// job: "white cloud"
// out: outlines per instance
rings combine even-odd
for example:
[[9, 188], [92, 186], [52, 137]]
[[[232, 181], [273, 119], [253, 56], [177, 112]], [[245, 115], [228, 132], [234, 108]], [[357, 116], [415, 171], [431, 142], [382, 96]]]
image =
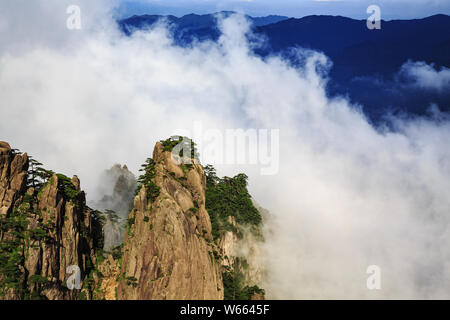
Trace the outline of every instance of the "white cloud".
[[436, 70], [433, 65], [429, 65], [424, 62], [410, 62], [412, 61], [406, 63], [402, 66], [400, 71], [400, 75], [405, 77], [414, 85], [421, 88], [434, 90], [441, 91], [446, 90], [450, 90], [450, 69], [443, 67], [439, 70]]
[[[280, 174], [261, 177], [256, 167], [220, 167], [219, 174], [230, 174], [245, 170], [250, 177], [250, 188], [257, 201], [272, 212], [275, 220], [270, 224], [274, 232], [266, 237], [268, 279], [265, 285], [269, 298], [449, 298], [450, 263], [450, 196], [450, 149], [447, 142], [450, 131], [449, 123], [421, 120], [396, 122], [397, 133], [376, 131], [345, 99], [328, 99], [324, 89], [325, 80], [316, 72], [316, 67], [328, 63], [324, 55], [307, 53], [306, 65], [296, 70], [277, 57], [264, 60], [251, 54], [245, 39], [246, 23], [239, 16], [222, 21], [223, 35], [218, 43], [200, 43], [185, 49], [174, 46], [165, 28], [161, 26], [147, 32], [137, 33], [131, 38], [121, 36], [114, 30], [104, 29], [90, 32], [85, 37], [69, 39], [63, 44], [51, 37], [52, 27], [43, 27], [44, 39], [18, 51], [2, 50], [0, 58], [0, 138], [30, 153], [51, 168], [69, 174], [78, 174], [90, 197], [94, 191], [97, 175], [114, 163], [127, 163], [134, 172], [151, 152], [155, 141], [168, 136], [176, 129], [189, 128], [199, 119], [207, 128], [281, 128]], [[375, 292], [366, 289], [366, 267], [375, 264], [382, 269], [382, 290]], [[16, 42], [14, 25], [9, 24], [10, 40]], [[3, 40], [3, 49], [9, 44]]]

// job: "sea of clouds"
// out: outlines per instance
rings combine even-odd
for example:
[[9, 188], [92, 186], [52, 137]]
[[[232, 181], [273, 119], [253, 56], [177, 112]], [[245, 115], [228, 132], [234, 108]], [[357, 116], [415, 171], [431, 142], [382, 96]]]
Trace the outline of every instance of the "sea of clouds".
[[[435, 110], [432, 118], [400, 119], [391, 117], [389, 127], [372, 127], [360, 111], [343, 98], [329, 98], [324, 90], [331, 62], [322, 54], [301, 50], [297, 51], [306, 63], [296, 68], [274, 55], [264, 60], [253, 54], [246, 37], [249, 27], [245, 18], [237, 15], [218, 22], [223, 34], [217, 43], [205, 42], [184, 49], [173, 45], [169, 28], [162, 23], [151, 29], [126, 37], [120, 33], [111, 17], [112, 4], [106, 1], [78, 1], [82, 11], [82, 30], [68, 30], [66, 9], [73, 1], [19, 1], [0, 3], [0, 139], [32, 155], [53, 170], [69, 175], [78, 174], [89, 198], [95, 199], [100, 172], [116, 163], [125, 163], [137, 175], [140, 164], [152, 153], [154, 143], [181, 129], [191, 129], [195, 122], [201, 122], [205, 128], [224, 130], [228, 128], [263, 128], [280, 130], [280, 165], [278, 174], [263, 177], [255, 166], [218, 166], [218, 173], [223, 176], [245, 171], [249, 176], [250, 190], [256, 201], [272, 213], [267, 228], [264, 261], [267, 276], [263, 285], [269, 298], [299, 299], [304, 298], [450, 298], [450, 144], [450, 124], [447, 116]], [[410, 62], [401, 71], [414, 78], [418, 86], [435, 86], [437, 90], [449, 90], [448, 70], [436, 71], [426, 64]], [[368, 265], [378, 265], [382, 273], [381, 290], [368, 290], [366, 285]]]

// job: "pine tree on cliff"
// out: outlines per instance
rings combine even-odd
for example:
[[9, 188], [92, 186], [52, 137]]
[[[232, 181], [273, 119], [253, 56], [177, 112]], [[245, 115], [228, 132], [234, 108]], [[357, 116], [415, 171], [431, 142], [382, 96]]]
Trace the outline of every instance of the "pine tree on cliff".
[[152, 158], [147, 158], [144, 164], [141, 165], [142, 168], [138, 171], [143, 172], [139, 177], [137, 181], [138, 183], [138, 187], [135, 193], [138, 193], [143, 185], [145, 186], [148, 200], [153, 202], [159, 195], [160, 189], [154, 181], [156, 174], [155, 163]]
[[35, 189], [40, 189], [51, 177], [54, 173], [53, 171], [49, 170], [43, 168], [43, 164], [36, 160], [31, 156], [29, 156], [28, 182], [28, 187], [32, 187]]

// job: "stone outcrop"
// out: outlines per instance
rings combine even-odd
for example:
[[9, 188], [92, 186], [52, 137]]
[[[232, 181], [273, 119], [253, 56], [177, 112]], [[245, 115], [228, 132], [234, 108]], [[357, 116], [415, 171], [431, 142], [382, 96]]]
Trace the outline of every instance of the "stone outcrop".
[[[21, 299], [30, 298], [53, 299], [105, 299], [109, 300], [184, 299], [200, 300], [207, 299], [224, 299], [225, 291], [224, 278], [239, 274], [243, 276], [242, 288], [256, 286], [261, 281], [262, 273], [258, 263], [258, 240], [253, 239], [252, 232], [245, 232], [247, 227], [238, 225], [233, 216], [228, 216], [228, 224], [234, 228], [220, 230], [220, 237], [213, 236], [210, 216], [206, 208], [206, 178], [204, 169], [199, 163], [178, 164], [172, 160], [172, 155], [163, 144], [157, 143], [153, 152], [153, 157], [146, 162], [151, 170], [145, 181], [140, 180], [141, 186], [134, 198], [131, 211], [128, 216], [123, 243], [118, 247], [112, 248], [120, 240], [116, 239], [103, 249], [104, 229], [112, 220], [108, 220], [108, 213], [103, 214], [89, 208], [77, 176], [70, 179], [60, 174], [49, 173], [44, 180], [36, 184], [29, 168], [31, 160], [27, 155], [16, 152], [5, 142], [0, 142], [0, 240], [4, 248], [0, 249], [0, 299]], [[131, 179], [115, 179], [113, 193], [118, 189], [125, 190], [127, 195], [122, 198], [113, 195], [107, 206], [120, 198], [118, 205], [128, 206], [131, 190], [137, 181]], [[77, 266], [80, 271], [81, 289], [67, 289], [67, 270], [69, 266]], [[249, 289], [251, 299], [264, 299], [264, 290]], [[12, 265], [8, 256], [13, 252], [20, 253]], [[116, 167], [121, 172], [129, 172], [126, 167]]]
[[0, 214], [5, 215], [9, 213], [21, 199], [26, 190], [26, 186], [28, 165], [28, 157], [26, 153], [22, 155], [14, 153], [8, 143], [0, 141]]
[[155, 164], [155, 183], [160, 189], [158, 197], [153, 201], [148, 200], [146, 186], [141, 188], [134, 200], [134, 207], [129, 217], [129, 223], [123, 247], [121, 278], [117, 288], [117, 299], [223, 299], [223, 288], [220, 262], [215, 258], [214, 251], [218, 249], [212, 240], [211, 225], [208, 214], [205, 208], [205, 187], [206, 182], [203, 168], [198, 164], [194, 164], [188, 167], [176, 164], [172, 161], [170, 152], [164, 151], [161, 144], [157, 143], [154, 150], [153, 157]]
[[[222, 263], [222, 267], [227, 270], [238, 272], [243, 276], [242, 285], [249, 286], [257, 286], [261, 284], [264, 276], [263, 261], [261, 261], [262, 255], [261, 248], [263, 243], [261, 237], [255, 236], [251, 231], [245, 230], [245, 227], [239, 226], [234, 217], [228, 216], [228, 222], [239, 230], [239, 235], [231, 231], [224, 231], [218, 239], [218, 245]], [[259, 293], [255, 293], [251, 296], [251, 300], [264, 300], [264, 294]]]
[[[95, 249], [101, 245], [103, 236], [101, 226], [94, 212], [86, 206], [85, 195], [80, 188], [80, 181], [76, 176], [70, 179], [62, 175], [53, 174], [40, 188], [27, 187], [29, 174], [28, 170], [29, 159], [26, 154], [15, 153], [6, 142], [0, 142], [0, 206], [1, 230], [0, 271], [4, 271], [0, 276], [0, 298], [13, 299], [76, 299], [81, 295], [88, 299], [92, 294], [87, 286], [82, 290], [68, 290], [66, 282], [71, 275], [66, 273], [69, 266], [76, 266], [74, 270], [79, 268], [81, 281], [85, 280], [91, 272], [96, 262]], [[18, 259], [11, 261], [11, 255]]]
[[120, 260], [114, 259], [113, 255], [109, 255], [103, 262], [99, 264], [98, 269], [102, 277], [95, 279], [96, 286], [98, 294], [96, 295], [95, 299], [106, 300], [117, 300], [117, 294], [118, 280], [121, 274], [121, 264]]

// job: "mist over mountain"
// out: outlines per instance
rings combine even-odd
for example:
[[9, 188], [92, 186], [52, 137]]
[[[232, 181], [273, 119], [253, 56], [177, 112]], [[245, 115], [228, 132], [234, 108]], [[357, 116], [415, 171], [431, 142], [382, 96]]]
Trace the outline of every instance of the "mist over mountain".
[[[403, 112], [422, 116], [431, 103], [439, 104], [441, 110], [450, 111], [450, 92], [436, 92], [411, 86], [411, 80], [398, 74], [404, 64], [409, 61], [431, 63], [436, 70], [450, 67], [450, 32], [450, 15], [436, 15], [424, 19], [381, 21], [381, 30], [369, 30], [366, 26], [366, 20], [356, 20], [343, 17], [321, 16], [311, 16], [299, 19], [290, 19], [274, 24], [259, 28], [255, 31], [266, 36], [267, 46], [256, 51], [264, 57], [274, 53], [282, 53], [295, 64], [295, 58], [289, 56], [289, 48], [300, 47], [323, 52], [330, 58], [333, 64], [329, 72], [330, 81], [328, 88], [330, 95], [349, 95], [351, 100], [362, 105], [365, 112], [372, 120], [378, 120], [389, 112]], [[379, 105], [383, 100], [383, 106]]]
[[[172, 26], [173, 35], [177, 43], [181, 45], [190, 45], [193, 41], [204, 40], [217, 40], [221, 34], [217, 24], [217, 18], [219, 15], [224, 18], [228, 17], [236, 13], [231, 11], [223, 11], [218, 13], [201, 15], [195, 14], [191, 14], [185, 15], [179, 18], [172, 15], [163, 16], [161, 15], [137, 15], [118, 21], [119, 26], [124, 33], [129, 35], [137, 29], [142, 29], [149, 28], [156, 23], [160, 21], [164, 21]], [[271, 15], [263, 17], [252, 17], [247, 15], [246, 18], [255, 26], [262, 26], [274, 23], [288, 19], [288, 17], [275, 15]]]
[[104, 171], [100, 176], [96, 194], [99, 199], [90, 201], [93, 207], [100, 210], [104, 213], [105, 220], [104, 231], [104, 250], [109, 251], [122, 243], [127, 218], [130, 211], [137, 186], [136, 177], [128, 169], [126, 165], [123, 166], [116, 164], [109, 169]]
[[[366, 26], [366, 20], [359, 20], [338, 16], [308, 16], [300, 19], [275, 16], [260, 18], [246, 17], [253, 26], [253, 49], [255, 53], [265, 58], [275, 55], [281, 55], [294, 66], [301, 66], [303, 60], [299, 59], [295, 49], [299, 48], [322, 52], [331, 60], [327, 91], [330, 96], [349, 96], [352, 102], [361, 105], [364, 112], [375, 123], [382, 121], [390, 114], [404, 114], [408, 116], [429, 115], [430, 105], [437, 105], [441, 111], [450, 111], [450, 92], [433, 90], [427, 87], [417, 87], [413, 78], [409, 77], [403, 66], [410, 66], [409, 62], [423, 62], [432, 66], [432, 70], [438, 71], [450, 67], [450, 32], [450, 16], [440, 14], [421, 19], [381, 21], [381, 30], [369, 30]], [[194, 41], [217, 40], [221, 34], [216, 23], [218, 15], [228, 17], [232, 12], [223, 12], [218, 14], [198, 15], [191, 14], [182, 17], [149, 15], [137, 16], [119, 21], [120, 28], [128, 35], [134, 30], [148, 28], [159, 21], [163, 21], [171, 26], [175, 43], [181, 46], [192, 45]]]

